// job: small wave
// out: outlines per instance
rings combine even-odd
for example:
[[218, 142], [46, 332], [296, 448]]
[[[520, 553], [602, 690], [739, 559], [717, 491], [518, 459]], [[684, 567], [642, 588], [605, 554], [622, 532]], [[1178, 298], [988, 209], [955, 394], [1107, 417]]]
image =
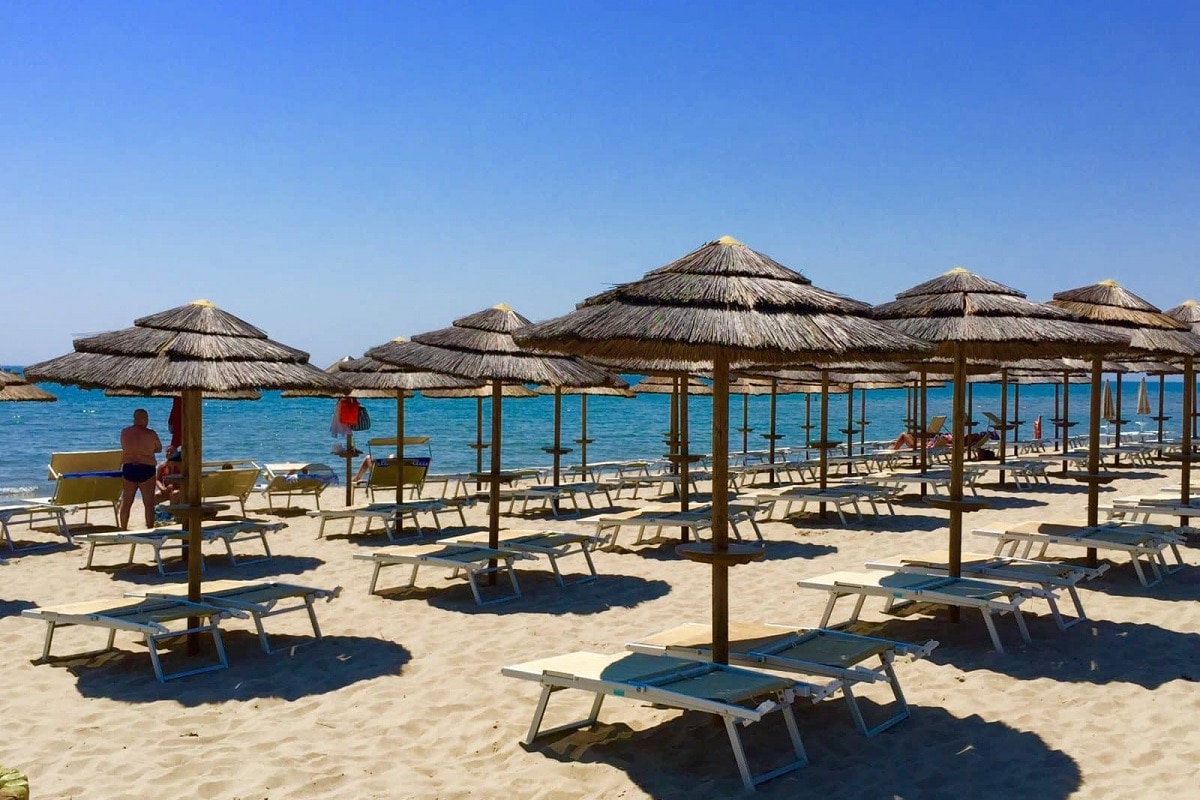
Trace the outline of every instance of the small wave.
[[17, 496], [30, 495], [34, 494], [38, 491], [38, 487], [34, 486], [20, 486], [8, 487], [0, 486], [0, 496]]

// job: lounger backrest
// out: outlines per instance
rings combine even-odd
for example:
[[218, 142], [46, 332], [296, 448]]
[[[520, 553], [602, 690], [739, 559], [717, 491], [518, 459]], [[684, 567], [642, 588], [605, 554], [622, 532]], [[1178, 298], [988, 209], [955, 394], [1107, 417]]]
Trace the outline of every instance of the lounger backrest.
[[259, 470], [255, 468], [244, 468], [240, 469], [220, 469], [201, 473], [201, 498], [207, 499], [233, 497], [243, 501], [248, 498], [259, 476]]
[[[379, 490], [396, 488], [400, 474], [399, 465], [395, 459], [377, 461], [372, 468], [368, 481], [367, 486], [372, 493]], [[405, 458], [403, 474], [403, 485], [410, 486], [422, 487], [430, 464], [430, 458]]]
[[122, 467], [122, 454], [120, 450], [109, 450], [107, 451], [83, 451], [52, 453], [50, 462], [48, 479], [55, 480], [65, 474], [88, 473], [114, 471], [120, 471]]
[[58, 477], [51, 501], [54, 505], [71, 506], [81, 506], [98, 503], [116, 503], [123, 493], [123, 479], [119, 477], [110, 477], [81, 475], [77, 477]]
[[927, 429], [927, 434], [931, 436], [941, 433], [946, 421], [946, 415], [935, 415], [931, 419]]

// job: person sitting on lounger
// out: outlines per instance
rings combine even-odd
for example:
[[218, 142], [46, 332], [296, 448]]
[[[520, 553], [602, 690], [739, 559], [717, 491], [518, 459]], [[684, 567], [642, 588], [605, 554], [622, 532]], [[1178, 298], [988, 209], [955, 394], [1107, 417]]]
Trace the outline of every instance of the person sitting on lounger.
[[[903, 449], [916, 449], [915, 438], [910, 432], [902, 432], [892, 444], [891, 450], [896, 451]], [[986, 432], [968, 434], [965, 441], [968, 454], [974, 452], [979, 445], [991, 438], [990, 433]], [[930, 438], [926, 447], [933, 448], [949, 447], [952, 443], [952, 436], [947, 433]]]

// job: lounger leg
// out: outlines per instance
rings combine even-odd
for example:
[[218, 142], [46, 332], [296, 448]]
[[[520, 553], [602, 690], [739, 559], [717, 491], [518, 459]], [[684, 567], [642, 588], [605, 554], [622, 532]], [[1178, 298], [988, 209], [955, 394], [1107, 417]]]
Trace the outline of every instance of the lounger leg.
[[596, 724], [605, 695], [601, 693], [596, 693], [590, 712], [587, 718], [576, 722], [568, 723], [543, 731], [539, 730], [551, 694], [561, 688], [547, 685], [543, 687], [527, 736], [522, 742], [529, 746], [540, 736], [587, 727]]
[[557, 556], [553, 554], [548, 554], [549, 559], [555, 579], [560, 588], [565, 587], [565, 583], [557, 563]]
[[376, 588], [380, 570], [382, 566], [378, 561], [374, 565], [373, 573], [369, 588], [369, 595], [374, 595], [376, 592]]
[[[991, 612], [985, 608], [980, 608], [986, 627], [992, 640], [994, 647], [998, 653], [1002, 654], [1005, 652], [995, 627]], [[1020, 624], [1023, 624], [1023, 619]]]
[[823, 628], [827, 627], [839, 595], [835, 590], [831, 590], [829, 594], [829, 598], [818, 627]]
[[795, 756], [794, 760], [778, 768], [756, 776], [751, 774], [736, 722], [727, 716], [723, 718], [741, 778], [746, 789], [752, 791], [759, 784], [797, 769], [807, 764], [807, 756], [802, 743], [791, 706], [785, 705], [782, 710]]
[[311, 595], [305, 598], [307, 612], [313, 628], [314, 638], [318, 640], [322, 638], [322, 633], [319, 626], [314, 606], [314, 599]]
[[1012, 612], [1015, 618], [1023, 640], [1027, 644], [1031, 644], [1032, 642], [1024, 617], [1023, 613], [1019, 607]]
[[261, 647], [264, 653], [270, 655], [272, 652], [268, 642], [266, 633], [262, 621], [262, 615], [258, 613], [252, 613], [253, 620], [256, 628]]
[[47, 661], [49, 658], [53, 636], [56, 624], [53, 620], [47, 620], [47, 630], [41, 661]]

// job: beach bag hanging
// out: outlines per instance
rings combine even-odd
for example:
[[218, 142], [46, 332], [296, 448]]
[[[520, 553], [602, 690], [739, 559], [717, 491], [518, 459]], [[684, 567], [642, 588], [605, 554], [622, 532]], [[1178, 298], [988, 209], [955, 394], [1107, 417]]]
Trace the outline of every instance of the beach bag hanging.
[[370, 418], [366, 407], [356, 403], [357, 404], [358, 414], [356, 422], [352, 426], [352, 430], [358, 432], [368, 430], [371, 424]]
[[[336, 438], [341, 438], [349, 434], [352, 430], [351, 423], [344, 422], [345, 414], [345, 402], [351, 398], [340, 398], [335, 405], [335, 409], [330, 426], [330, 434]], [[352, 421], [357, 421], [356, 415]]]
[[351, 397], [343, 397], [338, 400], [337, 405], [337, 417], [342, 424], [352, 427], [357, 424], [361, 407], [357, 400]]

